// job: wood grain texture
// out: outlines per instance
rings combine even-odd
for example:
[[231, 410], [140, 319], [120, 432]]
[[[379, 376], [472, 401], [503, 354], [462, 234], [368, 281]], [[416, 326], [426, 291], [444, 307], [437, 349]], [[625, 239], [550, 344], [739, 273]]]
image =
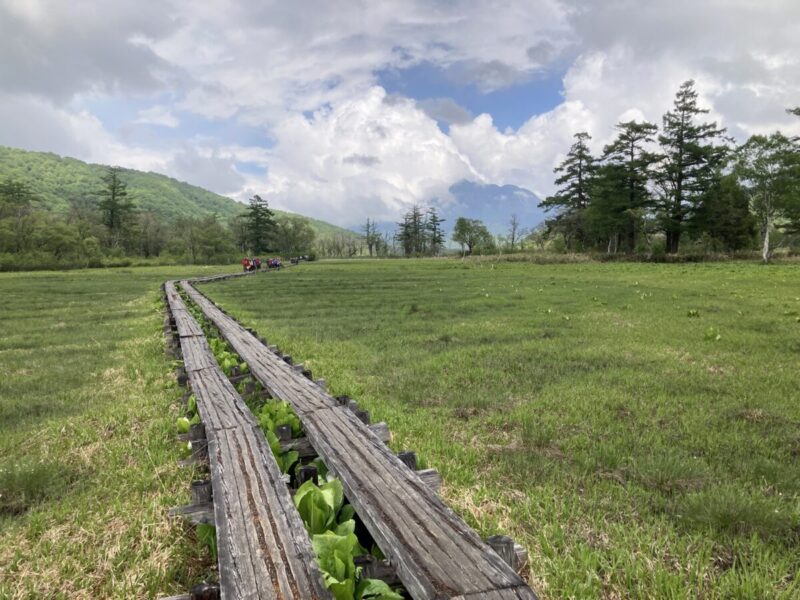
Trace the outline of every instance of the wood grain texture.
[[396, 571], [404, 586], [415, 599], [496, 598], [536, 599], [536, 595], [513, 570], [437, 497], [433, 490], [399, 459], [349, 410], [311, 381], [299, 374], [242, 326], [194, 288], [190, 283], [183, 281], [181, 285], [188, 295], [212, 321], [229, 344], [248, 364], [253, 375], [275, 397], [289, 402], [302, 420], [308, 439], [331, 471], [339, 477], [350, 502]]
[[[205, 427], [212, 484], [214, 521], [216, 525], [221, 599], [329, 600], [331, 596], [325, 587], [306, 531], [262, 432], [243, 400], [218, 366], [202, 334], [181, 336], [181, 346], [191, 388], [196, 397], [198, 410]], [[174, 287], [166, 284], [165, 289], [170, 309], [194, 321]], [[191, 331], [192, 325], [186, 321], [186, 331]]]

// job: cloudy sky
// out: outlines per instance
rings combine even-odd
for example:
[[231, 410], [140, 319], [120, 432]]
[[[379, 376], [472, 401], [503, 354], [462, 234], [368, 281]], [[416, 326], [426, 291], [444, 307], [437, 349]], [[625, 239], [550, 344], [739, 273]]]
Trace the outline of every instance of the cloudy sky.
[[350, 226], [368, 217], [391, 221], [411, 203], [455, 202], [451, 188], [465, 180], [487, 188], [512, 184], [543, 197], [552, 191], [552, 171], [578, 130], [590, 131], [597, 151], [610, 139], [614, 122], [636, 118], [659, 122], [681, 81], [695, 78], [704, 106], [738, 139], [777, 128], [800, 135], [800, 119], [786, 115], [785, 107], [800, 105], [800, 3], [796, 0], [399, 0], [395, 1], [147, 0], [0, 0], [0, 144], [164, 173], [242, 200], [258, 192], [274, 206]]

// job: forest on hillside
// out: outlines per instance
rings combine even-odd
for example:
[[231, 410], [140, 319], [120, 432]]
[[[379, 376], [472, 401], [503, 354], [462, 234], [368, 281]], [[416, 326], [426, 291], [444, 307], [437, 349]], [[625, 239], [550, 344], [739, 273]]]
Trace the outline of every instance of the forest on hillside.
[[239, 260], [243, 254], [272, 252], [283, 255], [310, 254], [319, 243], [323, 251], [345, 256], [357, 235], [319, 220], [270, 209], [268, 243], [254, 247], [252, 228], [248, 224], [249, 207], [234, 200], [159, 174], [91, 164], [51, 154], [0, 147], [0, 270], [17, 270], [125, 265], [143, 261], [150, 263], [227, 263]]

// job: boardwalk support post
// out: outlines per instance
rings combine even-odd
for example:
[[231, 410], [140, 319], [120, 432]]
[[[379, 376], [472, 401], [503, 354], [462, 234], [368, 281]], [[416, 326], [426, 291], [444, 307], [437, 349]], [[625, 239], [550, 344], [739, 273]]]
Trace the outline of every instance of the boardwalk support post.
[[196, 505], [206, 503], [210, 503], [212, 500], [212, 486], [210, 480], [196, 480], [191, 483], [192, 504]]
[[415, 452], [411, 451], [404, 451], [397, 454], [398, 458], [407, 466], [413, 471], [417, 471], [417, 456]]

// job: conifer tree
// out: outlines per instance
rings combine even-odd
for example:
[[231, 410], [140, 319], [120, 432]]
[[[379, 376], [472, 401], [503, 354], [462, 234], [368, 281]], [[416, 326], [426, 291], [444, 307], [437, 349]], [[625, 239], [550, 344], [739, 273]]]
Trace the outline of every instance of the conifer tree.
[[274, 233], [275, 223], [273, 216], [273, 212], [269, 209], [267, 200], [262, 199], [258, 194], [250, 199], [250, 203], [246, 215], [247, 224], [248, 244], [251, 252], [257, 255], [272, 250], [272, 238]]
[[445, 236], [442, 225], [446, 220], [439, 217], [438, 213], [435, 207], [430, 207], [427, 212], [426, 225], [427, 236], [429, 243], [429, 251], [432, 256], [437, 256], [441, 250], [444, 244]]
[[611, 214], [605, 216], [622, 228], [616, 231], [624, 240], [626, 251], [632, 253], [636, 250], [637, 226], [645, 209], [650, 205], [651, 197], [649, 185], [653, 175], [652, 166], [659, 158], [647, 149], [652, 142], [657, 129], [656, 125], [646, 122], [629, 121], [616, 124], [618, 135], [615, 141], [604, 148], [602, 176], [605, 183], [601, 192], [607, 196], [600, 201]]
[[560, 174], [555, 183], [559, 188], [553, 196], [548, 197], [538, 205], [546, 211], [558, 210], [557, 216], [548, 223], [552, 229], [564, 230], [565, 239], [575, 239], [581, 244], [585, 243], [585, 229], [583, 223], [583, 214], [589, 203], [589, 190], [595, 169], [595, 162], [589, 150], [587, 143], [592, 137], [586, 132], [580, 132], [573, 135], [576, 140], [570, 148], [564, 161], [554, 169], [554, 173]]
[[710, 111], [699, 108], [697, 101], [698, 95], [694, 87], [694, 81], [688, 80], [681, 85], [674, 100], [673, 110], [667, 112], [663, 117], [662, 132], [658, 139], [663, 157], [659, 171], [659, 182], [663, 193], [658, 206], [659, 217], [666, 236], [666, 251], [673, 254], [678, 250], [681, 234], [687, 220], [691, 218], [700, 198], [709, 191], [728, 156], [728, 148], [722, 144], [725, 129], [717, 127], [717, 123], [697, 123], [698, 117]]
[[128, 199], [127, 184], [120, 177], [121, 169], [117, 167], [110, 167], [102, 177], [105, 187], [96, 194], [101, 198], [98, 202], [98, 208], [101, 214], [102, 223], [106, 228], [109, 235], [109, 246], [118, 247], [122, 238], [123, 229], [127, 223], [129, 217], [134, 210], [134, 204]]

